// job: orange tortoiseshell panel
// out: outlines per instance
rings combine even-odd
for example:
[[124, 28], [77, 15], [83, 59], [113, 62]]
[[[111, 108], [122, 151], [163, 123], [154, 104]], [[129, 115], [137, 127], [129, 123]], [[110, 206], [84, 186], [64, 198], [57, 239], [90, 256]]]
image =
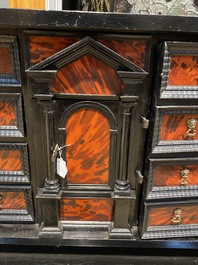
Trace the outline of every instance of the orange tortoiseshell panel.
[[198, 213], [197, 215], [198, 209], [198, 205], [180, 206], [179, 204], [178, 206], [164, 207], [159, 207], [151, 208], [149, 214], [148, 222], [148, 226], [158, 226], [171, 225], [171, 221], [173, 217], [173, 211], [178, 208], [182, 210], [181, 215], [180, 213], [181, 220], [180, 224], [184, 225], [185, 224], [197, 224], [198, 222]]
[[0, 126], [16, 126], [17, 124], [17, 120], [15, 108], [15, 103], [10, 101], [3, 101], [1, 102], [0, 103]]
[[12, 192], [6, 192], [2, 191], [0, 194], [2, 196], [0, 202], [0, 209], [13, 209], [17, 210], [22, 209], [26, 209], [26, 202], [24, 192], [20, 192], [16, 191]]
[[116, 71], [110, 67], [106, 65], [100, 60], [95, 57], [95, 56], [87, 54], [88, 55], [83, 56], [75, 61], [65, 66], [59, 70], [54, 78], [50, 88], [52, 92], [56, 93], [79, 94], [87, 94], [112, 95], [121, 94], [121, 88], [122, 84], [120, 79]]
[[198, 140], [198, 123], [196, 126], [197, 133], [193, 136], [188, 136], [187, 133], [188, 127], [186, 122], [192, 118], [197, 119], [198, 115], [198, 114], [183, 114], [185, 115], [177, 114], [166, 114], [162, 116], [162, 122], [161, 131], [160, 140]]
[[168, 84], [171, 86], [198, 86], [198, 56], [180, 56], [176, 55], [178, 56], [172, 56], [171, 59], [171, 65], [169, 75]]
[[109, 154], [110, 144], [110, 128], [109, 124], [107, 120], [99, 111], [91, 109], [80, 109], [72, 114], [67, 121], [66, 126], [66, 144], [70, 144], [72, 145], [66, 148], [66, 157], [68, 172], [67, 176], [67, 180], [69, 184], [104, 184], [108, 183]]
[[113, 218], [113, 202], [111, 199], [97, 198], [92, 199], [92, 198], [65, 198], [61, 200], [60, 211], [60, 216], [61, 220], [82, 221], [111, 221]]
[[11, 50], [7, 47], [0, 47], [0, 74], [13, 74], [13, 70], [11, 54]]
[[29, 36], [29, 43], [30, 61], [31, 65], [33, 65], [40, 62], [45, 59], [51, 56], [65, 48], [66, 48], [81, 39], [77, 38], [67, 37], [47, 36]]
[[154, 183], [153, 183], [155, 187], [166, 186], [183, 186], [181, 183], [181, 176], [180, 174], [182, 170], [187, 169], [189, 170], [188, 177], [188, 184], [184, 185], [186, 186], [193, 185], [198, 185], [198, 165], [184, 165], [186, 166], [180, 165], [165, 165], [160, 166], [156, 166], [154, 172]]
[[102, 39], [98, 39], [98, 41], [116, 52], [132, 62], [133, 63], [142, 68], [144, 68], [145, 64], [145, 57], [146, 53], [147, 41], [143, 40], [136, 40], [128, 39], [118, 40]]
[[19, 150], [0, 150], [0, 171], [22, 171], [22, 164], [21, 151]]

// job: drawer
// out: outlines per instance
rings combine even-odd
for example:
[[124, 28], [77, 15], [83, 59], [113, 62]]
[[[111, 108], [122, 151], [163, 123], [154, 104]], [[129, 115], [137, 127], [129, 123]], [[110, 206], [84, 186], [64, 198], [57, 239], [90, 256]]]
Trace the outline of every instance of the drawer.
[[0, 86], [5, 85], [14, 86], [18, 85], [17, 86], [21, 84], [21, 80], [20, 65], [18, 47], [17, 38], [14, 36], [1, 35], [0, 38]]
[[15, 187], [13, 186], [0, 186], [0, 222], [10, 223], [11, 222], [32, 222], [33, 220], [33, 210], [32, 199], [31, 188], [28, 186]]
[[155, 204], [146, 204], [145, 208], [142, 235], [142, 239], [151, 238], [162, 238], [177, 237], [181, 237], [198, 236], [198, 214], [197, 216], [198, 208], [198, 201], [192, 201], [188, 203], [186, 202], [178, 202], [163, 204], [159, 203]]
[[62, 221], [64, 220], [69, 221], [67, 220], [74, 221], [112, 221], [113, 217], [114, 201], [110, 198], [63, 198], [60, 203], [60, 217]]
[[179, 106], [177, 107], [168, 106], [164, 107], [157, 107], [156, 114], [153, 142], [153, 153], [167, 153], [194, 152], [198, 152], [198, 110], [197, 106]]
[[29, 167], [27, 149], [27, 144], [23, 143], [18, 144], [8, 143], [10, 144], [0, 143], [0, 182], [6, 183], [9, 182], [17, 183], [22, 182], [26, 183], [30, 181]]
[[148, 176], [147, 199], [152, 199], [156, 198], [157, 199], [162, 198], [187, 197], [198, 196], [198, 160], [195, 158], [188, 159], [184, 158], [178, 159], [150, 159], [150, 166]]
[[22, 110], [21, 94], [19, 93], [12, 94], [4, 93], [0, 93], [0, 137], [23, 137], [24, 135], [23, 115]]
[[161, 80], [160, 97], [164, 99], [170, 98], [175, 99], [182, 98], [180, 99], [194, 98], [198, 98], [198, 43], [186, 42], [185, 43], [181, 42], [165, 42], [162, 49], [163, 50], [162, 54], [163, 58], [163, 64], [161, 76]]

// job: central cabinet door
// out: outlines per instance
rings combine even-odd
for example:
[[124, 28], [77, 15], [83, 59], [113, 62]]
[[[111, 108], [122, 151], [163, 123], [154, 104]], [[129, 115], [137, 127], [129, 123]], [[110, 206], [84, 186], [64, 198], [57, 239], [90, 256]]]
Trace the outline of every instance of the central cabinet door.
[[[47, 167], [43, 171], [43, 175], [47, 175], [44, 181], [44, 188], [40, 188], [37, 197], [43, 200], [58, 200], [58, 203], [54, 203], [54, 210], [50, 209], [51, 213], [57, 211], [61, 214], [59, 220], [67, 232], [72, 226], [74, 232], [76, 222], [81, 225], [89, 225], [95, 223], [97, 227], [106, 226], [110, 238], [133, 238], [131, 226], [135, 223], [133, 214], [136, 197], [135, 191], [136, 185], [135, 172], [138, 161], [134, 154], [140, 153], [141, 131], [141, 121], [143, 105], [142, 101], [143, 87], [143, 81], [147, 73], [143, 70], [118, 53], [90, 37], [86, 37], [30, 68], [27, 73], [34, 81], [31, 85], [35, 97], [43, 107], [45, 124], [46, 140]], [[66, 177], [61, 179], [55, 172], [56, 156], [65, 161], [64, 169], [67, 173]], [[117, 49], [121, 47], [121, 41], [111, 42], [106, 40], [108, 45], [113, 45]], [[127, 40], [126, 47], [132, 48], [132, 41]], [[139, 132], [138, 138], [134, 139], [133, 134]], [[48, 218], [45, 222], [49, 224], [52, 221]], [[51, 207], [46, 203], [47, 207]]]
[[68, 172], [66, 177], [62, 182], [62, 187], [63, 197], [60, 204], [61, 210], [61, 220], [96, 221], [111, 221], [113, 216], [113, 201], [111, 195], [115, 182], [117, 171], [117, 167], [116, 162], [118, 155], [116, 151], [118, 144], [118, 126], [119, 106], [118, 101], [80, 101], [62, 100], [58, 105], [60, 109], [65, 108], [61, 116], [59, 124], [59, 144], [63, 147], [61, 155], [66, 162]]

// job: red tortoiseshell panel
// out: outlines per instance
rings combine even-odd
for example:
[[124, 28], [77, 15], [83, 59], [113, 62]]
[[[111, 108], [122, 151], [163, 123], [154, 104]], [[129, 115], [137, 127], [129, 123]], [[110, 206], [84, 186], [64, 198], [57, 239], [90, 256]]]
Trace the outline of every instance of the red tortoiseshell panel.
[[20, 171], [22, 170], [22, 166], [21, 151], [19, 150], [0, 150], [0, 171]]
[[7, 47], [0, 47], [0, 73], [3, 74], [12, 74], [13, 72], [12, 60], [11, 55], [11, 50]]
[[83, 56], [75, 61], [65, 66], [59, 70], [54, 78], [50, 88], [52, 92], [56, 93], [79, 94], [87, 94], [112, 95], [121, 94], [121, 88], [122, 84], [120, 79], [116, 71], [110, 67], [104, 64], [103, 62], [92, 55], [86, 54], [88, 55]]
[[95, 199], [89, 198], [65, 198], [61, 200], [60, 211], [60, 216], [61, 220], [80, 221], [111, 221], [113, 218], [113, 201], [110, 199], [99, 198]]
[[169, 74], [168, 83], [171, 86], [198, 86], [198, 56], [180, 56], [176, 55], [178, 56], [172, 56], [171, 59], [171, 65]]
[[15, 109], [15, 103], [10, 101], [3, 101], [1, 102], [0, 103], [0, 126], [16, 126], [17, 124], [17, 119]]
[[197, 213], [198, 209], [198, 205], [180, 206], [179, 204], [178, 206], [164, 207], [159, 207], [151, 208], [149, 212], [148, 225], [149, 226], [158, 226], [171, 225], [172, 223], [171, 221], [174, 215], [173, 216], [173, 211], [178, 208], [182, 210], [181, 215], [180, 213], [181, 220], [180, 224], [184, 225], [185, 224], [197, 224], [198, 222], [198, 215]]
[[0, 209], [13, 209], [17, 210], [22, 209], [26, 209], [26, 202], [24, 192], [20, 192], [16, 191], [12, 192], [7, 192], [3, 191], [1, 192], [0, 193], [1, 197], [0, 204]]
[[189, 170], [188, 177], [188, 183], [184, 186], [194, 185], [198, 185], [198, 165], [184, 165], [186, 166], [180, 165], [163, 165], [159, 166], [156, 166], [154, 172], [154, 186], [160, 187], [161, 186], [183, 186], [181, 183], [181, 176], [180, 174], [182, 170], [187, 169]]
[[76, 38], [68, 37], [67, 37], [47, 36], [29, 36], [29, 43], [30, 61], [31, 65], [33, 65], [40, 62], [45, 59], [51, 56], [65, 48], [66, 48], [81, 39]]
[[145, 64], [145, 59], [147, 42], [144, 40], [132, 40], [126, 39], [120, 40], [100, 39], [98, 39], [98, 41], [116, 52], [132, 62], [133, 63], [142, 68], [144, 68]]
[[110, 128], [109, 124], [107, 120], [99, 111], [91, 109], [80, 109], [71, 115], [67, 121], [66, 126], [66, 144], [70, 144], [72, 145], [66, 148], [66, 157], [68, 172], [67, 179], [69, 184], [104, 184], [108, 182], [109, 155], [110, 143]]
[[198, 140], [198, 124], [196, 125], [196, 129], [197, 133], [193, 136], [188, 136], [187, 131], [188, 130], [187, 121], [191, 119], [192, 118], [197, 119], [198, 115], [198, 114], [183, 114], [185, 115], [177, 114], [166, 114], [162, 116], [162, 120], [161, 131], [160, 140]]

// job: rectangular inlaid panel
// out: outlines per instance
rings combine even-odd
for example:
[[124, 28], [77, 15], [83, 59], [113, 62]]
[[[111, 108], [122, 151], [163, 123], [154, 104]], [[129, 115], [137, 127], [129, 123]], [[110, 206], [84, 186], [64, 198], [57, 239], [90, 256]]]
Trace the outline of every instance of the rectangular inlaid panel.
[[3, 137], [23, 137], [24, 133], [23, 120], [22, 108], [21, 101], [21, 94], [15, 93], [17, 94], [12, 94], [0, 93], [0, 136]]
[[79, 94], [105, 95], [114, 95], [121, 94], [122, 88], [122, 83], [118, 75], [116, 70], [110, 67], [94, 56], [89, 54], [87, 54], [78, 59], [71, 63], [63, 67], [59, 70], [54, 78], [50, 88], [53, 93]]
[[19, 191], [12, 192], [14, 191], [8, 192], [0, 191], [0, 210], [3, 209], [13, 209], [15, 210], [26, 209], [26, 204], [24, 192], [21, 191], [17, 192]]
[[194, 204], [196, 205], [180, 205], [161, 207], [162, 206], [150, 208], [148, 215], [148, 226], [154, 226], [179, 225], [183, 225], [198, 224], [198, 213], [197, 215], [198, 209], [198, 205]]
[[103, 39], [99, 38], [97, 40], [114, 51], [121, 55], [133, 63], [142, 68], [145, 68], [146, 54], [147, 45], [147, 41], [145, 40], [124, 39], [119, 39], [115, 40], [111, 39]]
[[112, 221], [113, 217], [113, 212], [114, 206], [113, 201], [112, 199], [104, 198], [63, 198], [62, 200], [61, 198], [60, 209], [60, 216], [61, 220], [80, 221]]
[[[28, 36], [28, 40], [30, 57], [30, 66], [40, 62], [56, 53], [80, 40], [81, 39], [77, 37], [67, 36], [41, 36], [31, 35], [33, 36]], [[126, 38], [118, 39], [112, 39], [97, 38], [96, 36], [96, 40], [103, 44], [132, 62], [138, 66], [145, 68], [146, 54], [147, 44], [147, 40], [130, 39]]]
[[20, 65], [19, 54], [18, 49], [17, 38], [14, 36], [1, 35], [0, 38], [0, 85], [20, 85], [21, 81]]
[[0, 47], [0, 73], [3, 74], [13, 74], [13, 70], [12, 57], [11, 51], [9, 47]]
[[47, 36], [28, 36], [29, 49], [30, 57], [30, 65], [33, 65], [40, 62], [45, 59], [51, 56], [65, 48], [80, 40], [80, 38], [69, 37]]
[[198, 185], [198, 165], [190, 165], [186, 164], [188, 165], [158, 165], [154, 167], [153, 186], [157, 187], [170, 186], [185, 186]]
[[34, 220], [34, 216], [32, 200], [32, 196], [31, 187], [29, 186], [9, 186], [3, 185], [5, 186], [0, 186], [0, 222], [2, 223], [17, 222], [31, 222]]
[[13, 143], [7, 144], [1, 143], [0, 146], [0, 182], [28, 182], [30, 181], [29, 176], [29, 167], [27, 149], [27, 144], [11, 144]]
[[66, 123], [66, 145], [71, 145], [66, 148], [66, 159], [68, 171], [67, 178], [67, 184], [107, 184], [108, 182], [109, 159], [110, 151], [110, 126], [106, 117], [97, 110], [93, 109], [86, 109], [82, 108], [74, 112], [68, 119]]
[[198, 118], [198, 114], [163, 114], [162, 117], [161, 131], [160, 136], [160, 140], [166, 141], [177, 140], [198, 140], [198, 123], [197, 125]]
[[171, 86], [198, 86], [198, 54], [197, 56], [177, 55], [172, 55], [171, 58], [171, 64], [169, 72], [168, 85]]

